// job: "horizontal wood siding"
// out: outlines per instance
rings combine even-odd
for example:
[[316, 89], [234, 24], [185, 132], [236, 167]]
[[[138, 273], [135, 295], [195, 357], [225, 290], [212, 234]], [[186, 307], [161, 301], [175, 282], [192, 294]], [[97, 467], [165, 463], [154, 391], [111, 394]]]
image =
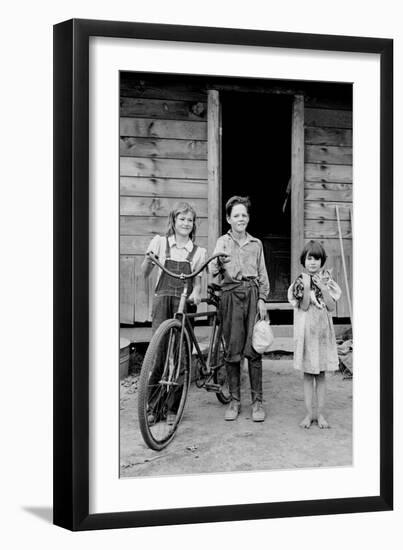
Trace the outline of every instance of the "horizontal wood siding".
[[121, 256], [120, 287], [120, 323], [151, 322], [152, 301], [156, 280], [156, 269], [146, 281], [140, 271], [146, 248], [153, 236], [166, 233], [168, 214], [178, 201], [187, 201], [194, 206], [198, 215], [197, 242], [203, 246], [207, 245], [208, 226], [207, 211], [207, 94], [191, 87], [174, 84], [165, 86], [150, 86], [131, 75], [123, 75], [121, 85], [120, 110], [120, 252]]
[[174, 197], [180, 198], [184, 196], [185, 191], [188, 198], [207, 198], [207, 192], [204, 180], [179, 179], [171, 178], [157, 178], [135, 177], [126, 177], [122, 176], [120, 179], [120, 193], [124, 196], [136, 196], [153, 197], [157, 196]]
[[[121, 215], [154, 216], [162, 216], [166, 218], [175, 205], [180, 200], [186, 200], [187, 197], [170, 198], [158, 196], [159, 197], [147, 197], [121, 196], [120, 203], [120, 211]], [[200, 217], [207, 217], [207, 203], [205, 199], [193, 199], [190, 201]]]
[[305, 191], [304, 193], [306, 201], [321, 201], [326, 202], [333, 201], [341, 203], [342, 202], [346, 202], [350, 204], [352, 201], [352, 184], [321, 183], [311, 182], [305, 182]]
[[336, 212], [336, 205], [338, 206], [345, 258], [348, 274], [348, 284], [352, 295], [352, 254], [353, 248], [351, 220], [353, 201], [352, 140], [352, 110], [346, 106], [340, 108], [330, 103], [316, 105], [312, 100], [305, 104], [305, 139], [304, 198], [304, 234], [305, 240], [315, 239], [322, 243], [328, 255], [327, 267], [332, 269], [334, 278], [341, 287], [343, 294], [336, 308], [335, 317], [349, 317], [346, 284], [343, 267]]
[[305, 163], [305, 172], [304, 179], [308, 182], [317, 182], [324, 183], [328, 182], [341, 183], [352, 183], [352, 165], [333, 165], [324, 163], [320, 164]]
[[[165, 234], [167, 227], [167, 221], [165, 217], [147, 216], [120, 216], [120, 235], [148, 235]], [[197, 224], [197, 238], [202, 237], [207, 237], [208, 233], [208, 222], [207, 218], [199, 218]]]
[[305, 200], [305, 220], [313, 219], [314, 220], [322, 220], [326, 222], [337, 219], [336, 212], [336, 204], [339, 208], [339, 219], [345, 221], [350, 221], [350, 207], [348, 203], [335, 201], [331, 202], [322, 202], [309, 200]]
[[207, 171], [207, 161], [194, 160], [150, 158], [120, 157], [120, 175], [132, 177], [169, 178], [196, 179], [203, 179]]
[[122, 97], [120, 101], [120, 116], [129, 117], [136, 117], [140, 116], [149, 118], [179, 120], [191, 120], [199, 122], [206, 119], [207, 106], [205, 102], [184, 101], [155, 99], [133, 98]]
[[159, 99], [172, 100], [196, 101], [206, 102], [206, 93], [200, 90], [200, 86], [193, 86], [189, 83], [183, 84], [178, 83], [178, 81], [167, 84], [162, 84], [154, 82], [142, 80], [138, 78], [137, 74], [131, 74], [127, 73], [122, 76], [120, 86], [121, 98], [133, 97], [138, 98]]
[[346, 147], [352, 145], [352, 130], [348, 129], [328, 128], [322, 128], [313, 126], [305, 128], [305, 144], [308, 145], [333, 146]]
[[207, 131], [206, 124], [199, 122], [187, 121], [165, 120], [142, 118], [120, 117], [120, 137], [147, 137], [171, 139], [182, 139], [207, 140]]
[[323, 109], [306, 107], [305, 110], [305, 122], [306, 126], [334, 128], [345, 128], [352, 129], [352, 111], [342, 110], [338, 110], [330, 108]]
[[134, 256], [120, 255], [120, 269], [119, 273], [120, 279], [120, 315], [122, 319], [131, 319], [134, 315], [134, 299], [133, 299], [135, 292], [135, 260]]
[[195, 140], [166, 139], [154, 138], [127, 137], [120, 138], [120, 155], [132, 157], [154, 157], [176, 159], [193, 159], [202, 160], [207, 158], [207, 146], [205, 141]]
[[305, 159], [306, 163], [340, 165], [352, 165], [352, 148], [350, 147], [333, 146], [307, 145], [305, 151]]
[[[338, 226], [336, 221], [312, 220], [305, 220], [305, 238], [318, 240], [323, 239], [338, 239]], [[341, 222], [340, 221], [342, 236], [345, 239], [352, 239], [351, 227], [351, 223], [347, 221]]]

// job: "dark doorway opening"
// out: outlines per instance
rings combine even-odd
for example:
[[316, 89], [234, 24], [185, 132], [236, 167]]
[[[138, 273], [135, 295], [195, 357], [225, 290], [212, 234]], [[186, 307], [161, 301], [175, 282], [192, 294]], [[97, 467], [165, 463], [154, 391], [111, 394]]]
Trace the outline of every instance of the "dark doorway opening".
[[222, 101], [222, 233], [226, 232], [229, 227], [226, 221], [225, 204], [232, 195], [249, 196], [252, 203], [251, 217], [247, 232], [262, 240], [271, 287], [270, 302], [287, 302], [287, 288], [290, 283], [291, 239], [291, 225], [289, 183], [291, 172], [291, 127], [292, 97], [278, 94], [256, 94], [227, 92], [221, 95]]

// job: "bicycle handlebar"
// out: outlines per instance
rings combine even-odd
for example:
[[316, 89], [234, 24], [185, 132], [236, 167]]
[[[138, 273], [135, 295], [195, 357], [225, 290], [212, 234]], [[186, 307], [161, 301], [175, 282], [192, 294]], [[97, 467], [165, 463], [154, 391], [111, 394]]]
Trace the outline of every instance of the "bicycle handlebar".
[[211, 261], [219, 257], [229, 257], [229, 254], [219, 253], [215, 254], [209, 258], [207, 260], [198, 270], [189, 274], [182, 274], [178, 275], [178, 274], [172, 272], [166, 268], [159, 262], [158, 257], [151, 252], [148, 252], [146, 255], [150, 260], [171, 277], [182, 280], [190, 279], [196, 276], [204, 270]]

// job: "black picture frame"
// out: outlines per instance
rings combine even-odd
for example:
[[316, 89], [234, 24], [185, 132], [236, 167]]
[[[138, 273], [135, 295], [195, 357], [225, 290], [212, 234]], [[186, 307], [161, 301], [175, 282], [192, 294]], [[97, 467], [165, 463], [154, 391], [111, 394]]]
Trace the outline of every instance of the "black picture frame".
[[[393, 506], [393, 268], [393, 136], [393, 39], [305, 34], [248, 30], [74, 19], [55, 25], [54, 30], [54, 523], [70, 530], [84, 530], [286, 517], [391, 510]], [[381, 141], [380, 158], [380, 307], [380, 493], [369, 497], [248, 504], [93, 514], [89, 513], [89, 218], [89, 41], [92, 36], [286, 48], [379, 54], [381, 62], [380, 88], [380, 137]]]

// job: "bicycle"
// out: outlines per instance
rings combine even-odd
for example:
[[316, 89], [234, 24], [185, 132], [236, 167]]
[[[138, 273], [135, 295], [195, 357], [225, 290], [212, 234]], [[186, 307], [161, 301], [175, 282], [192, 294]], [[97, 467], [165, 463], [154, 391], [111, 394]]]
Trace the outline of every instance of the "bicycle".
[[[201, 300], [216, 308], [206, 312], [190, 313], [184, 312], [189, 289], [189, 281], [203, 271], [210, 262], [223, 254], [215, 254], [206, 261], [200, 269], [187, 275], [177, 275], [168, 270], [159, 262], [157, 257], [150, 253], [149, 257], [155, 264], [172, 277], [183, 280], [184, 286], [177, 311], [172, 319], [164, 321], [158, 328], [152, 338], [144, 358], [139, 380], [138, 415], [141, 434], [146, 444], [152, 449], [159, 451], [166, 447], [172, 440], [175, 435], [183, 415], [191, 379], [192, 365], [192, 349], [195, 350], [197, 360], [195, 365], [196, 373], [196, 386], [215, 393], [218, 400], [223, 404], [229, 403], [230, 397], [224, 360], [225, 352], [225, 344], [222, 334], [222, 325], [219, 311], [220, 287], [214, 284], [208, 285], [208, 296]], [[207, 316], [211, 326], [211, 331], [207, 356], [203, 355], [196, 337], [191, 320]]]

